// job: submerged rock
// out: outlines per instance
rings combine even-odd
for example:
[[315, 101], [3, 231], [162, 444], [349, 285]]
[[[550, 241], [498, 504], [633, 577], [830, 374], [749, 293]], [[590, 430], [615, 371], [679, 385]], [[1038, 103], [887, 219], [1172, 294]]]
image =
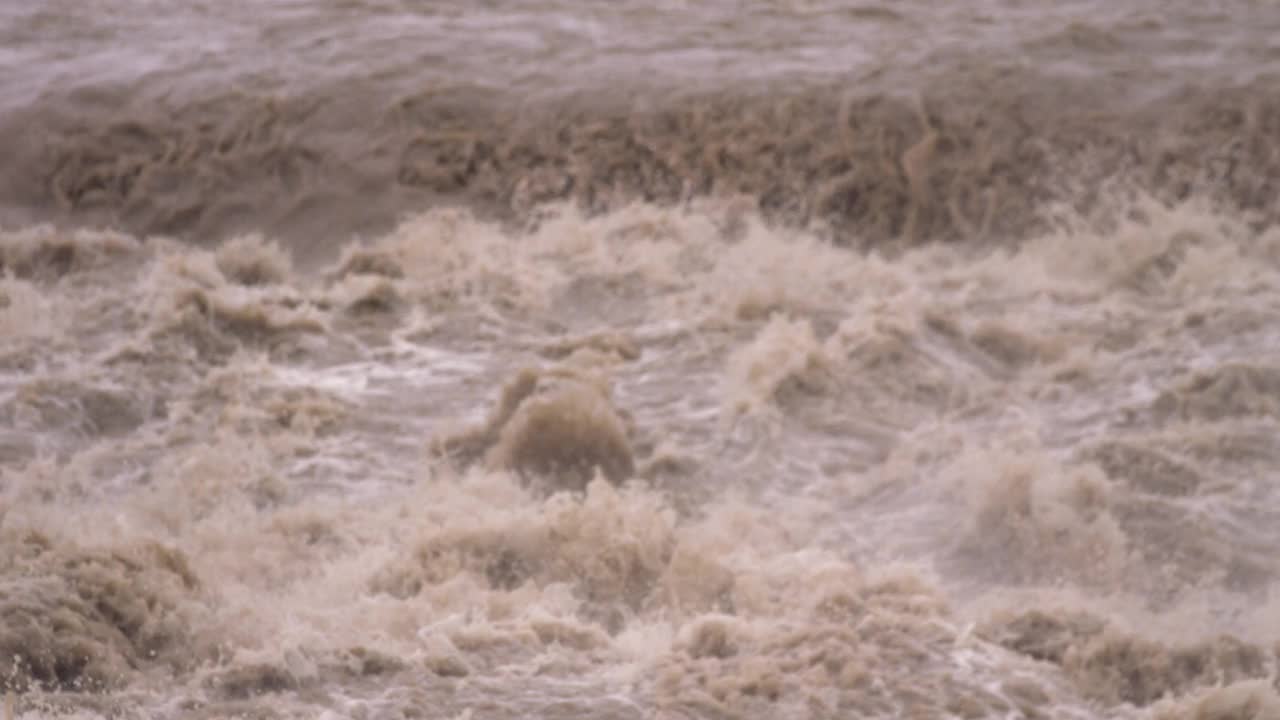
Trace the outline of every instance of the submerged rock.
[[523, 369], [505, 386], [497, 407], [483, 426], [436, 441], [435, 450], [464, 464], [482, 461], [488, 468], [515, 471], [531, 481], [544, 483], [552, 490], [583, 490], [598, 472], [614, 483], [621, 482], [634, 474], [635, 464], [626, 422], [613, 403], [607, 380], [586, 371], [564, 367], [548, 370]]

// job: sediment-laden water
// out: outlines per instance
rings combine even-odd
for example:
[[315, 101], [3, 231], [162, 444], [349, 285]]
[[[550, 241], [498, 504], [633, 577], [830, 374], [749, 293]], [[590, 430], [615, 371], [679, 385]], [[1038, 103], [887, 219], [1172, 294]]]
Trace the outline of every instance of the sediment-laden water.
[[1280, 718], [1280, 191], [1280, 6], [1267, 2], [1193, 3], [676, 3], [144, 2], [82, 4], [0, 2], [0, 434], [0, 680], [19, 718], [1129, 718], [1233, 720]]

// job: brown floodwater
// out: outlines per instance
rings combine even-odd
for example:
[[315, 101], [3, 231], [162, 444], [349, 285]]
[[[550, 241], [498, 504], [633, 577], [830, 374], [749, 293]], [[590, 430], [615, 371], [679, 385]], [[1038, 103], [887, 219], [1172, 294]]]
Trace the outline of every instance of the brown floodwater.
[[1280, 709], [1280, 6], [1272, 2], [823, 2], [448, 2], [288, 0], [0, 1], [0, 533], [0, 682], [19, 718], [934, 718], [1114, 718], [1272, 720]]

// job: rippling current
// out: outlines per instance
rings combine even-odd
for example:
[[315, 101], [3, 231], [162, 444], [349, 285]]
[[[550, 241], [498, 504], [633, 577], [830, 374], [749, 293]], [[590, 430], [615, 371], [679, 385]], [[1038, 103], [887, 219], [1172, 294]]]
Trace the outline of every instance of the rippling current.
[[1272, 720], [1280, 715], [1280, 9], [1275, 2], [753, 2], [506, 2], [110, 0], [94, 4], [0, 0], [0, 682], [7, 718], [698, 718], [1149, 718], [1157, 720]]

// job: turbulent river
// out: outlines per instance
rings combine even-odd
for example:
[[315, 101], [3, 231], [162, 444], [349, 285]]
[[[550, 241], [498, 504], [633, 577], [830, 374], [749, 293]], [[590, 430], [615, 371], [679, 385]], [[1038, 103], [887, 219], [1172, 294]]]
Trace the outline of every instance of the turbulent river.
[[1276, 720], [1280, 715], [1280, 7], [1269, 0], [1219, 2], [706, 0], [646, 2], [319, 0], [0, 0], [0, 686], [14, 718], [642, 719], [989, 718]]

